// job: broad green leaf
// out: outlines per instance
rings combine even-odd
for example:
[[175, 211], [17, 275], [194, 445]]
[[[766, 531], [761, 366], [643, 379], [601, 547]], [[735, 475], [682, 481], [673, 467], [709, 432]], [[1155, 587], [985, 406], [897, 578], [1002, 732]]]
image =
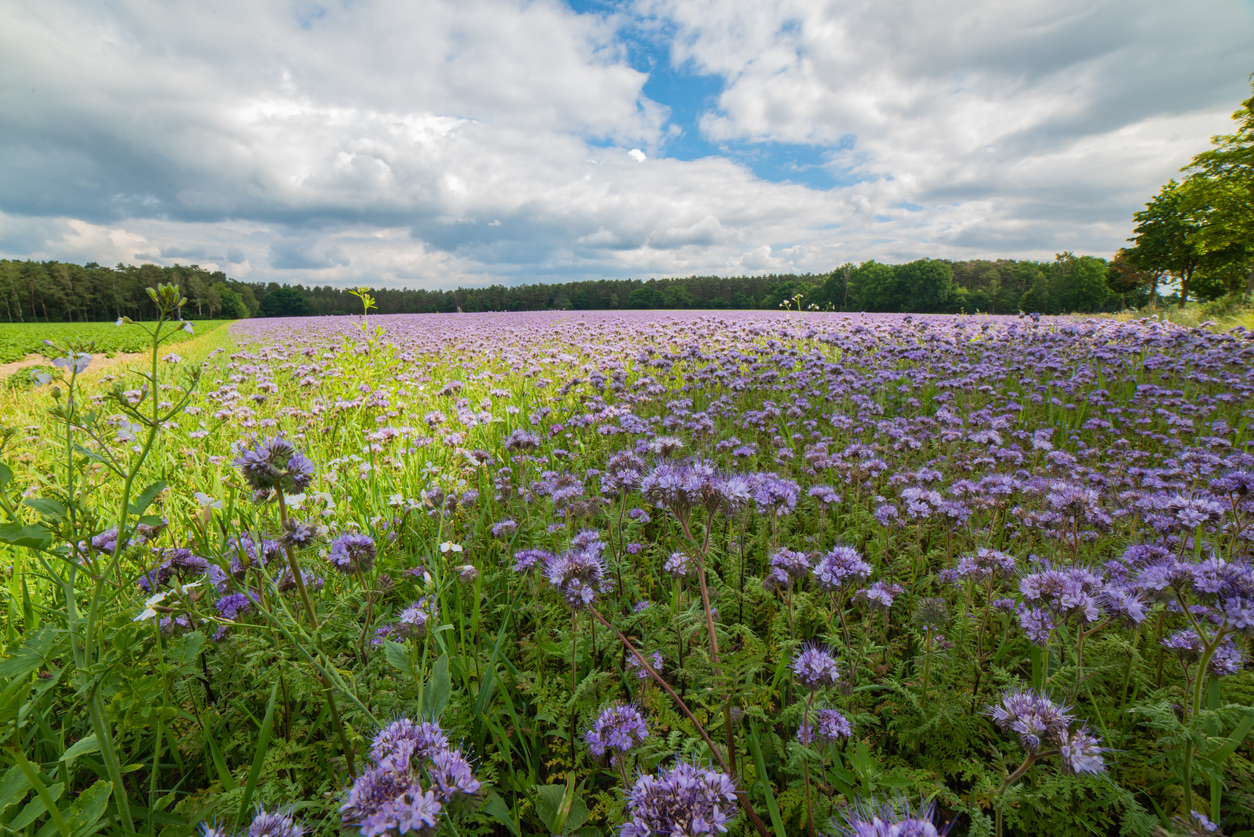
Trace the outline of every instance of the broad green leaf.
[[[15, 832], [19, 832], [28, 826], [45, 813], [47, 809], [42, 799], [36, 795], [6, 827]], [[60, 798], [64, 788], [63, 784], [59, 783], [47, 788], [49, 798], [54, 802]]]
[[0, 662], [0, 683], [27, 677], [42, 666], [52, 648], [54, 636], [51, 630], [45, 629], [38, 632], [24, 643], [13, 656]]
[[163, 481], [158, 481], [149, 486], [141, 492], [131, 505], [130, 510], [130, 514], [142, 515], [156, 498], [158, 494], [165, 489], [167, 484]]
[[521, 833], [511, 814], [510, 810], [504, 801], [496, 792], [491, 791], [483, 807], [483, 811], [488, 815], [506, 827], [516, 837], [521, 837]]
[[437, 719], [447, 706], [451, 696], [451, 679], [449, 671], [449, 659], [446, 652], [440, 656], [432, 667], [427, 686], [423, 694], [424, 699], [423, 714]]
[[0, 815], [10, 806], [22, 800], [31, 788], [30, 783], [19, 766], [13, 765], [0, 779]]
[[406, 675], [412, 680], [416, 682], [418, 678], [405, 646], [392, 640], [384, 640], [384, 646], [385, 658], [392, 667], [402, 674]]
[[35, 510], [44, 518], [51, 521], [59, 520], [65, 517], [67, 512], [66, 506], [58, 500], [49, 498], [26, 499], [25, 505]]
[[269, 747], [273, 729], [275, 707], [279, 686], [277, 682], [273, 687], [263, 722], [258, 737], [253, 761], [240, 805], [236, 820], [237, 824], [242, 823], [246, 818]]
[[93, 734], [76, 742], [63, 753], [60, 759], [60, 761], [72, 766], [74, 760], [80, 756], [94, 753], [99, 751], [99, 745], [97, 741], [96, 736]]
[[45, 526], [40, 524], [0, 523], [0, 543], [36, 549], [45, 549], [52, 543], [52, 532]]

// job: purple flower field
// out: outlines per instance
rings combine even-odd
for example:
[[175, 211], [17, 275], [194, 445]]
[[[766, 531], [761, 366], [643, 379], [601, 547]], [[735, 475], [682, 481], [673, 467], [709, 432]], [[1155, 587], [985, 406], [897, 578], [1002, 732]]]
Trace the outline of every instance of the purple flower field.
[[[1254, 831], [1254, 681], [1249, 662], [1254, 611], [1254, 334], [1105, 319], [683, 312], [412, 315], [243, 321], [232, 328], [236, 349], [210, 356], [197, 379], [174, 383], [189, 400], [159, 420], [146, 469], [166, 487], [120, 521], [94, 514], [55, 524], [37, 503], [14, 517], [50, 528], [85, 574], [118, 580], [101, 614], [118, 626], [116, 671], [102, 679], [103, 721], [71, 689], [41, 691], [39, 710], [66, 717], [66, 742], [110, 732], [144, 781], [124, 785], [134, 810], [164, 810], [161, 833], [290, 833], [570, 835], [1192, 834]], [[83, 430], [103, 459], [139, 456], [131, 436]], [[121, 489], [109, 469], [84, 464], [84, 481], [116, 508]], [[57, 550], [9, 541], [19, 579]], [[25, 488], [41, 475], [66, 489], [54, 463], [34, 455], [13, 478]], [[10, 592], [10, 655], [36, 625]], [[90, 789], [107, 775], [76, 767], [58, 781]], [[61, 754], [45, 743], [29, 761], [49, 773]], [[144, 389], [130, 398], [141, 417], [156, 408]]]

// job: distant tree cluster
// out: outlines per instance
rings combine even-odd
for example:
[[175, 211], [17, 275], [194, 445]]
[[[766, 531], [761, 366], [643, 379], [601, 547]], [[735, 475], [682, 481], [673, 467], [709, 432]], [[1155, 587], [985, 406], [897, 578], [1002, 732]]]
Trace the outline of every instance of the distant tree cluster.
[[[734, 277], [692, 276], [687, 278], [602, 280], [465, 288], [453, 290], [369, 289], [381, 314], [498, 311], [672, 309], [771, 309], [932, 313], [1093, 312], [1145, 302], [1150, 283], [1124, 259], [1108, 264], [1105, 259], [1063, 253], [1052, 262], [1001, 260], [955, 261], [924, 259], [894, 266], [869, 260], [859, 265], [847, 264], [827, 274], [778, 274]], [[361, 301], [347, 288], [242, 282], [195, 266], [103, 266], [0, 260], [0, 314], [11, 322], [112, 320], [123, 315], [142, 320], [156, 314], [144, 289], [160, 282], [175, 282], [188, 299], [187, 314], [195, 318], [280, 317], [360, 313]]]
[[51, 261], [45, 262], [0, 260], [0, 315], [10, 322], [55, 322], [106, 321], [125, 316], [138, 320], [155, 319], [157, 310], [146, 289], [162, 283], [175, 283], [188, 300], [183, 316], [205, 319], [237, 319], [254, 315], [260, 306], [253, 286], [232, 280], [220, 271], [210, 272], [195, 266], [164, 267], [152, 264], [111, 268], [92, 263], [80, 265]]
[[1155, 295], [1161, 278], [1168, 275], [1179, 284], [1178, 302], [1182, 308], [1189, 298], [1212, 299], [1242, 293], [1247, 299], [1254, 291], [1254, 95], [1232, 115], [1238, 126], [1234, 133], [1212, 137], [1212, 148], [1195, 156], [1181, 171], [1187, 175], [1181, 183], [1171, 179], [1134, 219], [1136, 225], [1131, 247], [1119, 252], [1114, 261], [1120, 278], [1113, 284], [1123, 289], [1149, 288], [1148, 294]]

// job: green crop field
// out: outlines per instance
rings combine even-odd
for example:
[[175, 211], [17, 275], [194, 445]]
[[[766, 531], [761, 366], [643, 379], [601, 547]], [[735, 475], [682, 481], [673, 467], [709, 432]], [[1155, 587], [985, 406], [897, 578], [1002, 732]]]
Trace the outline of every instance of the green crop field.
[[[0, 324], [0, 362], [5, 363], [22, 359], [33, 352], [51, 358], [62, 353], [43, 342], [48, 339], [59, 345], [72, 341], [94, 342], [94, 352], [111, 356], [119, 352], [130, 353], [145, 350], [150, 344], [150, 338], [143, 330], [132, 326], [119, 327], [107, 322], [84, 323], [38, 323]], [[231, 320], [205, 320], [194, 322], [196, 335], [204, 335]], [[193, 336], [183, 333], [174, 338], [173, 342], [180, 342]]]

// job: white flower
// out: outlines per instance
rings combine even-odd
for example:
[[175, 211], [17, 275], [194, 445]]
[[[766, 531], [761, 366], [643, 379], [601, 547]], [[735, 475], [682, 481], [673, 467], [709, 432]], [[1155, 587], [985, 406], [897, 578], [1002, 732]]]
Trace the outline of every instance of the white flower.
[[145, 603], [145, 609], [131, 621], [136, 622], [146, 621], [157, 616], [157, 611], [152, 609], [166, 599], [172, 591], [163, 591], [149, 597]]
[[290, 495], [284, 494], [284, 501], [288, 508], [296, 510], [300, 509], [302, 504], [306, 498], [306, 494], [301, 493]]
[[461, 553], [463, 549], [462, 545], [447, 541], [439, 544], [439, 548], [442, 553], [447, 553], [451, 551], [455, 553]]
[[215, 499], [202, 492], [197, 491], [194, 495], [195, 499], [200, 506], [205, 509], [223, 509], [223, 502]]

